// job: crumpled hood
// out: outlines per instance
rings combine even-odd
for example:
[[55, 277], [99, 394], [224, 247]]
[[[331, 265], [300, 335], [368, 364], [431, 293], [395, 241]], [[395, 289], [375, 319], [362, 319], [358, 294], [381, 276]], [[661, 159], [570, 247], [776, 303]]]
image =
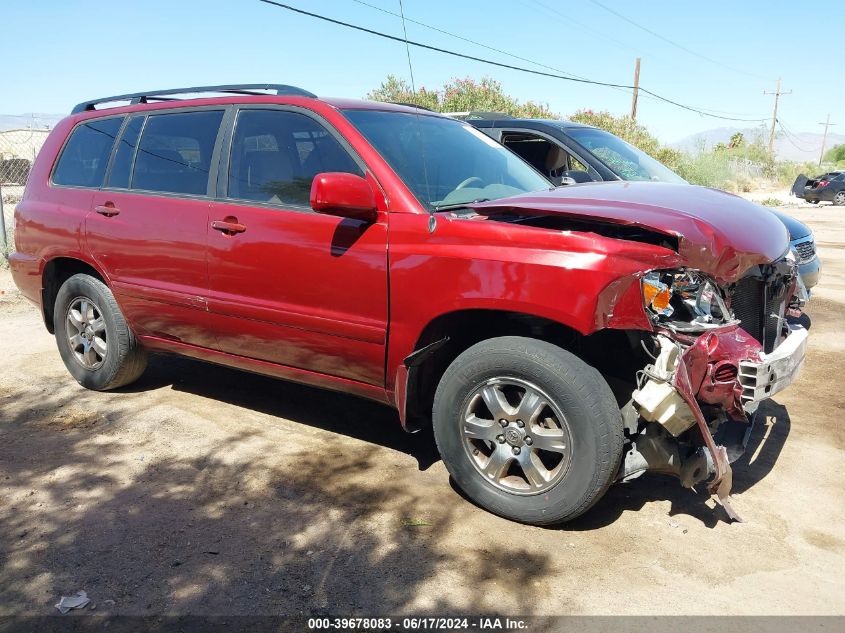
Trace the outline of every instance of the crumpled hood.
[[553, 190], [520, 195], [493, 201], [468, 205], [478, 214], [492, 216], [499, 213], [520, 212], [535, 215], [560, 215], [579, 219], [640, 226], [676, 237], [679, 244], [679, 253], [686, 265], [713, 275], [721, 284], [736, 281], [750, 266], [772, 262], [786, 254], [789, 243], [789, 234], [783, 223], [767, 209], [734, 195], [718, 190], [689, 185], [652, 182], [615, 182], [564, 186]]

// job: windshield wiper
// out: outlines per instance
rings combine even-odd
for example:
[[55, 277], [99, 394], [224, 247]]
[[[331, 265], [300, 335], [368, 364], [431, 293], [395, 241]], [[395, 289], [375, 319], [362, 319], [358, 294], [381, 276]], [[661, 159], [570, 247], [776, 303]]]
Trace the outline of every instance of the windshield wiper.
[[490, 201], [490, 198], [481, 198], [477, 199], [460, 203], [442, 204], [444, 205], [435, 206], [434, 209], [437, 212], [448, 210], [456, 209], [465, 208], [469, 205], [479, 203]]

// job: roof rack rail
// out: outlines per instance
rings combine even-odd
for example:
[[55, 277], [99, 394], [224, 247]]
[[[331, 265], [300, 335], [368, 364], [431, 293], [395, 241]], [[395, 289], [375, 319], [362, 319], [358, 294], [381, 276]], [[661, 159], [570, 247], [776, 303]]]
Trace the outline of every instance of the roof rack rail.
[[105, 97], [80, 103], [73, 108], [72, 114], [95, 110], [95, 106], [100, 104], [119, 101], [129, 101], [133, 104], [146, 103], [151, 100], [162, 101], [172, 100], [165, 98], [169, 95], [204, 93], [226, 93], [250, 95], [259, 95], [263, 93], [255, 91], [274, 91], [276, 96], [300, 96], [316, 98], [314, 94], [298, 87], [281, 84], [230, 84], [232, 85], [200, 86], [149, 91]]

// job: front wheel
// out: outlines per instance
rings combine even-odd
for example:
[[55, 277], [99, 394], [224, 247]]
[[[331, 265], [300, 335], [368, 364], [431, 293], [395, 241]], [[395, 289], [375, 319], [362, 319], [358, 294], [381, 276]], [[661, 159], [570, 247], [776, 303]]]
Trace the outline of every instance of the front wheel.
[[834, 197], [833, 204], [837, 206], [845, 206], [845, 191], [838, 191]]
[[446, 466], [458, 486], [476, 503], [499, 515], [525, 523], [545, 525], [571, 520], [586, 511], [604, 494], [616, 474], [623, 446], [623, 423], [612, 390], [598, 372], [567, 351], [544, 341], [519, 337], [499, 337], [476, 344], [458, 356], [443, 375], [435, 395], [433, 417], [435, 439]]
[[110, 289], [100, 280], [90, 275], [78, 274], [66, 280], [59, 290], [54, 307], [54, 329], [58, 349], [68, 371], [81, 385], [89, 389], [101, 391], [113, 389], [129, 384], [141, 376], [147, 364], [147, 355], [128, 326]]

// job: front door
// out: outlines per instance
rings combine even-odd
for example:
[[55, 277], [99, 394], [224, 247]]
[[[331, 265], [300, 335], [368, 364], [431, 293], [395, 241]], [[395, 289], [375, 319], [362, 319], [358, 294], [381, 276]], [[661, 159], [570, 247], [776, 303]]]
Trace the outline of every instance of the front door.
[[265, 108], [243, 108], [238, 112], [230, 145], [224, 149], [219, 185], [225, 198], [213, 204], [210, 219], [208, 259], [210, 280], [209, 308], [220, 351], [375, 385], [384, 385], [384, 361], [388, 312], [387, 261], [387, 219], [382, 207], [377, 223], [370, 223], [315, 213], [309, 206], [310, 183], [318, 172], [347, 172], [374, 179], [332, 126], [301, 109]]
[[213, 191], [210, 174], [224, 110], [217, 108], [133, 116], [125, 125], [112, 161], [105, 187], [94, 194], [92, 211], [86, 219], [86, 238], [89, 251], [108, 276], [117, 299], [136, 333], [206, 347], [214, 347], [214, 339], [208, 328], [207, 300], [208, 280], [206, 254], [210, 196]]

